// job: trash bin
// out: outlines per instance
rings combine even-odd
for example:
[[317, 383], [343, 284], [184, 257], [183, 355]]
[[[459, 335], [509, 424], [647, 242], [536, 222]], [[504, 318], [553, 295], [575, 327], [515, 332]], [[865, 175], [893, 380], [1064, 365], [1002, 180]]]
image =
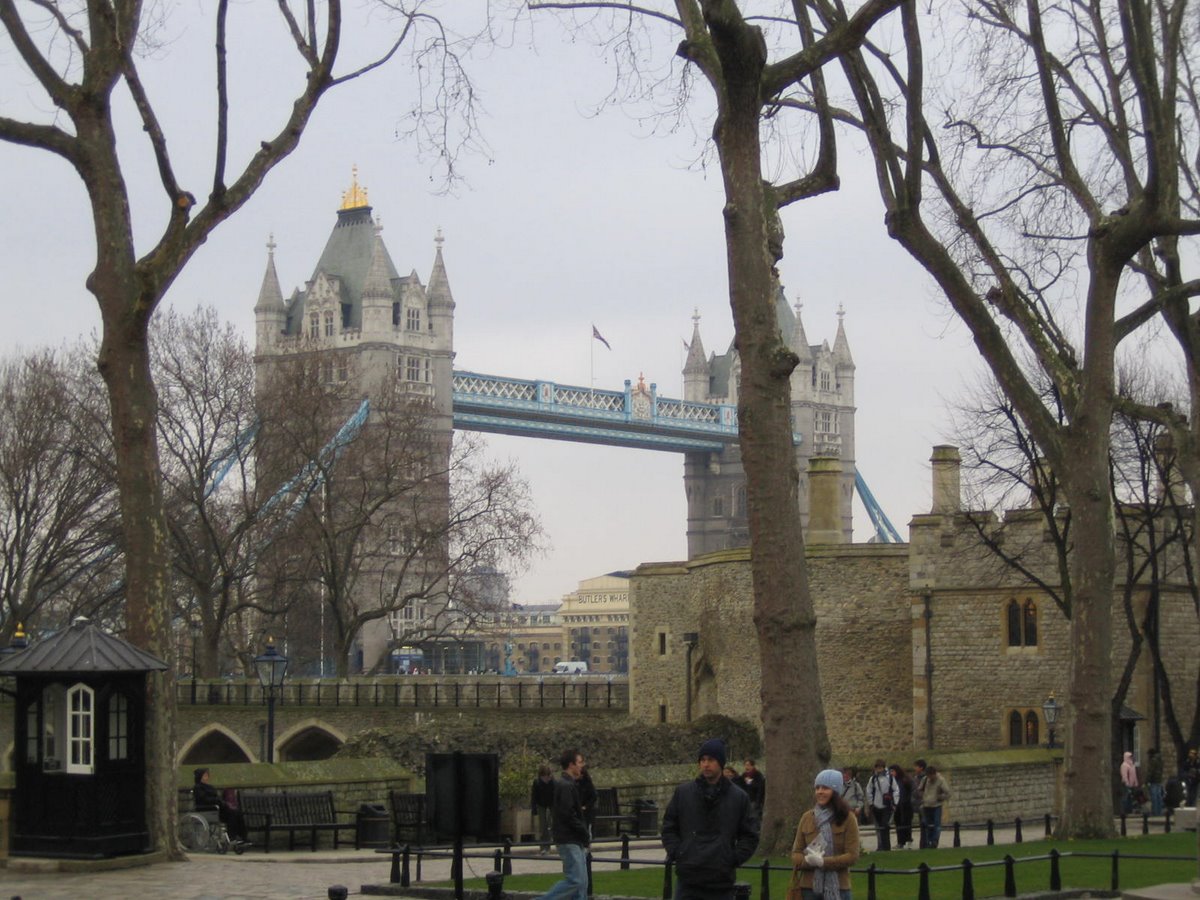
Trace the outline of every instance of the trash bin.
[[654, 800], [644, 798], [635, 802], [635, 809], [637, 817], [637, 832], [639, 836], [652, 836], [658, 832], [658, 809]]
[[356, 818], [358, 846], [363, 847], [373, 846], [380, 847], [385, 847], [390, 845], [389, 824], [389, 818], [386, 804], [380, 803], [362, 803], [359, 807]]

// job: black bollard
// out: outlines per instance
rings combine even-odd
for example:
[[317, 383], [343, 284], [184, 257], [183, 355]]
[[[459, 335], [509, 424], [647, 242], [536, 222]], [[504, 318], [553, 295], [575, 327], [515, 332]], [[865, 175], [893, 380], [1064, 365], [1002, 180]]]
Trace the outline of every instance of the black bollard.
[[485, 878], [487, 885], [487, 892], [488, 900], [503, 900], [504, 896], [503, 889], [503, 874], [499, 872], [490, 872], [485, 874]]
[[348, 896], [348, 888], [342, 885], [335, 885], [328, 888], [327, 893], [329, 900], [345, 900]]
[[1142, 819], [1142, 834], [1147, 836], [1150, 832], [1149, 825], [1149, 815], [1143, 812]]
[[1022, 820], [1018, 815], [1015, 820], [1015, 843], [1023, 843], [1022, 826]]
[[497, 873], [502, 872], [503, 858], [501, 849], [497, 848], [494, 853], [493, 866], [493, 871]]
[[868, 895], [867, 900], [877, 900], [876, 875], [876, 863], [871, 863], [867, 870], [868, 880]]
[[662, 900], [671, 900], [673, 895], [672, 876], [672, 863], [668, 860], [664, 866], [664, 883], [662, 896]]
[[[402, 871], [400, 880], [401, 886], [406, 887], [410, 885], [410, 849], [409, 845], [405, 845], [403, 852], [403, 858]], [[417, 880], [420, 881], [420, 855], [418, 855], [418, 867]]]
[[921, 862], [918, 868], [919, 877], [918, 900], [931, 900], [929, 881], [929, 874], [930, 868], [927, 863]]
[[962, 900], [974, 900], [975, 896], [973, 884], [973, 864], [969, 858], [965, 858], [962, 865], [963, 871]]
[[[953, 836], [954, 834], [952, 845], [955, 849], [961, 847], [961, 826], [960, 822], [956, 820], [953, 824]], [[926, 844], [922, 842], [921, 847], [925, 848]]]
[[987, 830], [986, 833], [987, 834], [986, 841], [987, 846], [993, 846], [995, 842], [994, 837], [994, 824], [993, 820], [989, 818], [986, 823]]
[[503, 861], [502, 868], [498, 869], [506, 876], [513, 875], [512, 864], [512, 844], [510, 838], [505, 838], [502, 857]]
[[1114, 893], [1119, 890], [1119, 850], [1114, 850], [1112, 854], [1111, 869], [1111, 889]]
[[743, 882], [736, 882], [734, 886], [734, 893], [733, 891], [734, 900], [750, 900], [751, 892], [751, 884]]
[[395, 884], [400, 882], [400, 855], [398, 851], [391, 854], [391, 869], [389, 877], [389, 882]]
[[764, 859], [761, 865], [760, 896], [760, 900], [770, 900], [770, 859]]
[[1127, 837], [1126, 816], [1123, 812], [1120, 817], [1120, 837]]
[[1050, 878], [1049, 889], [1052, 891], [1062, 891], [1059, 861], [1059, 852], [1056, 848], [1052, 848], [1049, 852], [1050, 860]]
[[1164, 809], [1165, 816], [1164, 821], [1164, 834], [1171, 834], [1171, 823], [1173, 811], [1169, 806]]
[[593, 880], [593, 873], [592, 868], [593, 856], [590, 850], [586, 853], [587, 883], [587, 896], [589, 897], [593, 896], [594, 891]]
[[1052, 814], [1048, 813], [1045, 816], [1045, 827], [1044, 836], [1049, 839], [1052, 835]]
[[620, 869], [624, 871], [630, 869], [629, 858], [629, 848], [630, 842], [628, 834], [622, 832], [621, 839]]
[[1017, 897], [1017, 891], [1015, 877], [1015, 861], [1011, 854], [1006, 854], [1004, 858], [1005, 866], [1005, 897]]

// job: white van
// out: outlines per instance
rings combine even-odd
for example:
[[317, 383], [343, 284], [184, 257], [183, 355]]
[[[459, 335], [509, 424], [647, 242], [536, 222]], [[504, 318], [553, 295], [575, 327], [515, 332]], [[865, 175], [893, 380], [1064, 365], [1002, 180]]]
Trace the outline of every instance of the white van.
[[563, 675], [586, 674], [588, 670], [588, 663], [585, 661], [563, 661], [555, 664], [553, 674]]

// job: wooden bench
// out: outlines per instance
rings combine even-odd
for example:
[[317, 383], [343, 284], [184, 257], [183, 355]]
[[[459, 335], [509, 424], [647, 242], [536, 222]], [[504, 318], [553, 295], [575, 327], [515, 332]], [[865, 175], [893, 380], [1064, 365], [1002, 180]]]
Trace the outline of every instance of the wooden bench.
[[412, 793], [393, 790], [389, 792], [389, 803], [391, 814], [393, 844], [399, 846], [409, 844], [424, 845], [430, 836], [425, 813], [425, 793]]
[[286, 832], [288, 836], [288, 850], [295, 849], [298, 834], [307, 836], [310, 849], [316, 851], [319, 832], [332, 832], [334, 849], [339, 847], [342, 830], [353, 829], [355, 849], [359, 848], [358, 842], [357, 821], [339, 822], [332, 792], [296, 793], [239, 792], [239, 805], [248, 831], [264, 834], [264, 852], [269, 852], [272, 834]]
[[617, 788], [598, 788], [597, 793], [594, 837], [617, 836], [623, 833], [631, 833], [636, 837], [640, 837], [640, 820], [636, 812], [621, 812]]

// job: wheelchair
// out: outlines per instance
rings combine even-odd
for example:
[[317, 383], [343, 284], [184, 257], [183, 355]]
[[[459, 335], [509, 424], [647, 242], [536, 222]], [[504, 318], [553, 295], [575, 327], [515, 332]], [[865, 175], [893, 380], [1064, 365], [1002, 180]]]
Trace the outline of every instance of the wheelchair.
[[224, 824], [220, 820], [218, 810], [195, 810], [181, 815], [178, 830], [179, 843], [187, 850], [194, 852], [214, 852], [224, 855], [231, 847], [237, 855], [241, 855], [247, 846], [243, 843], [231, 841]]

